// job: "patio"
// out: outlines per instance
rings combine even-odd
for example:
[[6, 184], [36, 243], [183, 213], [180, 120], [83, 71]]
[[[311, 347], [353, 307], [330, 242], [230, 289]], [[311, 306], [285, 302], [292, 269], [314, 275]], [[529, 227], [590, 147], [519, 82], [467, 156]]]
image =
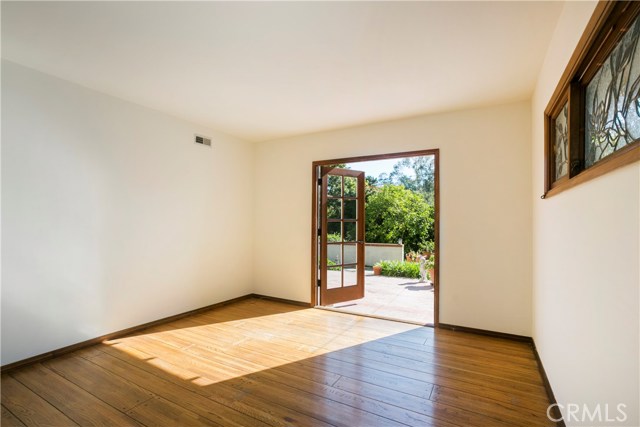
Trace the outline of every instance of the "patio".
[[434, 291], [431, 282], [422, 283], [415, 279], [379, 276], [373, 275], [373, 270], [367, 269], [365, 273], [365, 297], [361, 299], [334, 304], [327, 307], [351, 313], [377, 316], [397, 320], [406, 321], [423, 324], [434, 324]]

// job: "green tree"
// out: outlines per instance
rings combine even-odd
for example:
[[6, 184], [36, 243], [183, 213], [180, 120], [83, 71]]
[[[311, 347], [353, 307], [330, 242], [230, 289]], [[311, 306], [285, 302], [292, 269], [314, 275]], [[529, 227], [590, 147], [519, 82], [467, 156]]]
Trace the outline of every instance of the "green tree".
[[380, 243], [397, 243], [401, 238], [407, 251], [421, 251], [429, 242], [434, 240], [434, 222], [433, 207], [426, 201], [424, 197], [400, 185], [394, 185], [386, 184], [370, 195], [366, 207], [366, 241]]
[[[433, 156], [421, 156], [404, 158], [395, 164], [391, 173], [387, 174], [381, 174], [378, 179], [379, 183], [384, 184], [402, 185], [407, 189], [413, 191], [422, 195], [429, 204], [434, 205], [434, 199], [435, 165]], [[410, 175], [404, 172], [408, 169], [414, 173]]]
[[371, 195], [377, 192], [378, 192], [380, 183], [379, 185], [378, 179], [372, 176], [366, 176], [365, 179], [365, 203], [367, 203]]

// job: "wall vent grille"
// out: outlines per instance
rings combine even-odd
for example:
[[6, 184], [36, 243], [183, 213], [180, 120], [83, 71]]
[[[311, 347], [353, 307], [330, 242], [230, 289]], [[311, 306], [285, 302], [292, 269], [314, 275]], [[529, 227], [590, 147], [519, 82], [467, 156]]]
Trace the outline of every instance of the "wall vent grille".
[[194, 142], [197, 144], [204, 145], [210, 147], [211, 147], [211, 139], [212, 138], [200, 135], [199, 135], [195, 134], [197, 135], [194, 135]]

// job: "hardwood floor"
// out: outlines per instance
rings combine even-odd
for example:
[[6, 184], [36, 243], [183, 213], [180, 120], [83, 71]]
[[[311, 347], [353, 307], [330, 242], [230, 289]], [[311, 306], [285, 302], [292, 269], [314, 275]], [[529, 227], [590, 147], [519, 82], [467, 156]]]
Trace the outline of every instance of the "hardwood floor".
[[264, 300], [250, 299], [166, 324], [2, 375], [2, 426], [79, 426], [98, 425], [129, 426], [348, 426], [536, 426], [555, 425], [546, 418], [548, 402], [530, 345], [501, 339], [410, 325], [322, 310], [308, 309]]

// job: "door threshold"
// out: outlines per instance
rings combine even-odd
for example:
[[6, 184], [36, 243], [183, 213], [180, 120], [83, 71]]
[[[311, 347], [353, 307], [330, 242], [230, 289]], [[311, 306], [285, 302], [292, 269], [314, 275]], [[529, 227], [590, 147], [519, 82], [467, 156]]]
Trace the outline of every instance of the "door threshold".
[[403, 319], [389, 317], [385, 316], [370, 314], [365, 314], [347, 310], [343, 309], [324, 306], [314, 306], [315, 309], [319, 309], [329, 311], [370, 318], [397, 322], [415, 325], [420, 326], [431, 327], [435, 327], [435, 323], [425, 323]]

